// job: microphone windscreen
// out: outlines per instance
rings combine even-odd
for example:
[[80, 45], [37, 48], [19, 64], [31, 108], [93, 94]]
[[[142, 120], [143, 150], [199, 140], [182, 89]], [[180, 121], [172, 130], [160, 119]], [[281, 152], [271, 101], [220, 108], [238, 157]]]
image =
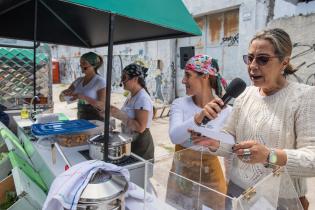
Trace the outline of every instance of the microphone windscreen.
[[238, 97], [246, 88], [246, 84], [243, 80], [239, 78], [236, 78], [232, 80], [226, 89], [226, 93], [225, 94], [234, 98]]
[[[226, 93], [224, 94], [222, 98], [221, 98], [225, 105], [233, 98], [237, 98], [246, 88], [246, 84], [243, 80], [239, 78], [236, 78], [231, 81], [226, 89]], [[210, 120], [209, 118], [205, 117], [204, 117], [202, 121], [203, 126], [204, 125], [207, 124]]]

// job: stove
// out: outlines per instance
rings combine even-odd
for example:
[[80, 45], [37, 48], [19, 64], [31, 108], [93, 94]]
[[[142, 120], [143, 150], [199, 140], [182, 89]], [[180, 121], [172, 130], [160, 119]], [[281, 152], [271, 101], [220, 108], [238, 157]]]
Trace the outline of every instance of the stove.
[[[65, 164], [64, 160], [58, 152], [56, 156], [57, 160], [56, 164], [52, 164], [51, 155], [47, 155], [47, 148], [39, 146], [36, 142], [38, 138], [31, 134], [31, 126], [24, 126], [22, 127], [18, 127], [17, 131], [20, 138], [27, 138], [31, 140], [35, 149], [37, 152], [36, 158], [39, 155], [41, 158], [50, 169], [52, 173], [56, 176], [64, 171]], [[117, 161], [108, 162], [122, 167], [123, 167], [129, 170], [130, 176], [130, 181], [134, 183], [143, 188], [144, 187], [145, 173], [145, 160], [135, 154], [131, 153], [130, 157], [125, 157]], [[81, 145], [83, 146], [69, 147], [61, 147], [63, 151], [69, 162], [73, 165], [86, 160], [92, 160], [89, 156], [89, 150], [88, 145]], [[50, 146], [49, 149], [50, 152]]]
[[[130, 181], [134, 183], [143, 188], [144, 188], [145, 172], [145, 160], [132, 153], [131, 154], [131, 155], [115, 161], [106, 161], [106, 162], [114, 164], [118, 166], [124, 167], [128, 169], [130, 174]], [[83, 161], [83, 159], [87, 160], [91, 160], [90, 156], [89, 155], [89, 149], [85, 148], [81, 148], [83, 149], [77, 150], [77, 155], [78, 153], [82, 157], [81, 161]]]
[[[133, 156], [126, 156], [118, 160], [112, 160], [106, 161], [106, 162], [114, 164], [120, 166], [125, 166], [140, 162], [142, 161]], [[92, 159], [89, 155], [89, 150], [80, 150], [82, 151], [77, 151], [88, 160], [92, 160]]]

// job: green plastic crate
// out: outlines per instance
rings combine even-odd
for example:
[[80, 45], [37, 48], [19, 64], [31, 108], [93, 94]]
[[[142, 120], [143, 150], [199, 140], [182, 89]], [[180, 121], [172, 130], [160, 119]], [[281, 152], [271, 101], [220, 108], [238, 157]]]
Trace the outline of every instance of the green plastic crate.
[[25, 158], [28, 158], [27, 154], [20, 142], [20, 141], [16, 135], [11, 132], [8, 128], [1, 128], [0, 132], [1, 136], [2, 139], [6, 139], [10, 140], [10, 141], [14, 146], [17, 150], [18, 149], [21, 154], [25, 156]]
[[48, 192], [48, 188], [39, 174], [35, 171], [31, 165], [17, 155], [14, 151], [10, 151], [9, 154], [9, 158], [13, 168], [16, 167], [20, 168], [31, 180], [35, 183], [46, 193]]

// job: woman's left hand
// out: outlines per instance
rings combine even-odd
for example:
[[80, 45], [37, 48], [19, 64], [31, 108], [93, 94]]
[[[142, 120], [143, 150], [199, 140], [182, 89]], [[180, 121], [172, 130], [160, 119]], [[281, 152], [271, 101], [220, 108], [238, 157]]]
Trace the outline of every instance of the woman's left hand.
[[195, 130], [189, 129], [188, 130], [188, 131], [191, 135], [191, 139], [194, 144], [200, 145], [206, 147], [207, 147], [212, 151], [216, 151], [219, 147], [220, 146], [220, 142], [218, 140], [209, 138], [201, 135], [202, 134], [194, 131]]
[[127, 124], [128, 119], [128, 115], [122, 111], [118, 108], [114, 106], [111, 105], [110, 108], [110, 112], [111, 116], [122, 121], [125, 124]]
[[245, 141], [235, 144], [232, 149], [233, 149], [233, 151], [238, 157], [238, 158], [244, 162], [253, 164], [257, 163], [261, 163], [263, 164], [267, 162], [267, 159], [270, 151], [269, 150], [266, 146], [258, 142], [253, 140], [248, 140], [250, 141]]

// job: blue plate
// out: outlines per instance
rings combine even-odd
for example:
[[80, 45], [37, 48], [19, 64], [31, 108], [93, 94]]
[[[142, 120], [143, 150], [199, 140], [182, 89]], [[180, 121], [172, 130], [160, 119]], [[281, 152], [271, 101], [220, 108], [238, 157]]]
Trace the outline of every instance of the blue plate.
[[61, 121], [48, 123], [40, 124], [33, 124], [31, 130], [33, 135], [38, 136], [44, 136], [60, 134], [68, 134], [81, 132], [88, 129], [94, 128], [97, 126], [96, 125], [86, 120], [81, 119], [79, 120], [75, 120]]

